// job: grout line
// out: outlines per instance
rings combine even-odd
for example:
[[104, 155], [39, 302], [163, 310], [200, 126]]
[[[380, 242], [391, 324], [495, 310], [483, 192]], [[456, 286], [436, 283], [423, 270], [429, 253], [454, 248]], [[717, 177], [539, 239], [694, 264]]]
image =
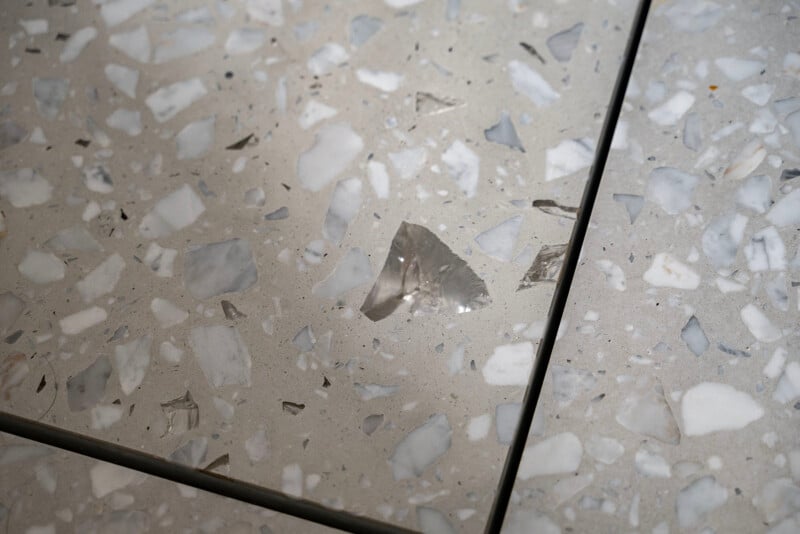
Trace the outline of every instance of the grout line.
[[485, 530], [486, 534], [498, 534], [502, 528], [537, 404], [543, 387], [556, 339], [557, 332], [567, 303], [571, 286], [577, 266], [608, 157], [615, 128], [619, 117], [652, 0], [640, 0], [632, 25], [625, 51], [601, 132], [597, 152], [585, 187], [580, 209], [571, 236], [551, 306], [544, 333], [538, 348], [531, 379], [525, 394], [517, 428], [508, 452], [493, 505], [488, 518]]
[[415, 532], [395, 525], [341, 511], [332, 510], [310, 500], [294, 498], [280, 492], [215, 473], [182, 465], [157, 456], [0, 411], [0, 431], [47, 445], [114, 464], [222, 496], [334, 528], [359, 534], [402, 534]]

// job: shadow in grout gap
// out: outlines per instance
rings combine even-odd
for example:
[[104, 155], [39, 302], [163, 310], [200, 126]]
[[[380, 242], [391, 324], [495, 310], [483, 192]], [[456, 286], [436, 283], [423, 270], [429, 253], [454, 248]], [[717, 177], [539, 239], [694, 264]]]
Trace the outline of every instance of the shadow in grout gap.
[[496, 495], [485, 529], [486, 534], [498, 534], [502, 528], [536, 408], [541, 392], [574, 275], [608, 157], [615, 129], [619, 117], [650, 7], [650, 0], [640, 0], [632, 25], [622, 62], [604, 122], [595, 156], [587, 182], [575, 225], [565, 253], [564, 261], [551, 305], [544, 334], [539, 345], [530, 382], [526, 391], [515, 435], [508, 452]]

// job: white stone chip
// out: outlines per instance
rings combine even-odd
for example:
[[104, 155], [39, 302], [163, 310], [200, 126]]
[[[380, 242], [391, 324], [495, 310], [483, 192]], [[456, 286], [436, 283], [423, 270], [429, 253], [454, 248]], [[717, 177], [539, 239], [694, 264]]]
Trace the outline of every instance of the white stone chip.
[[706, 476], [696, 480], [680, 491], [676, 500], [676, 507], [680, 528], [685, 529], [693, 526], [703, 521], [710, 512], [725, 504], [728, 498], [728, 492], [726, 488], [717, 482], [714, 476]]
[[752, 85], [742, 88], [741, 95], [754, 104], [761, 106], [767, 105], [775, 89], [775, 85], [765, 83]]
[[60, 63], [66, 63], [75, 60], [90, 42], [96, 38], [98, 34], [97, 29], [93, 27], [84, 27], [72, 33], [66, 42], [59, 56]]
[[624, 272], [620, 266], [606, 259], [603, 259], [595, 261], [595, 265], [600, 272], [604, 274], [606, 283], [610, 287], [618, 291], [625, 291], [626, 287], [626, 277]]
[[635, 468], [638, 473], [646, 477], [655, 478], [671, 478], [671, 469], [670, 465], [662, 456], [644, 449], [641, 449], [636, 452], [634, 462]]
[[313, 145], [308, 149], [300, 154], [297, 163], [297, 174], [301, 184], [305, 188], [315, 192], [322, 189], [348, 167], [355, 158], [364, 148], [364, 141], [352, 129], [349, 124], [342, 123], [323, 126], [317, 133]]
[[513, 257], [514, 250], [519, 234], [523, 220], [523, 216], [517, 215], [500, 223], [493, 227], [477, 235], [475, 241], [481, 251], [493, 258], [503, 262], [510, 262]]
[[112, 179], [110, 174], [106, 167], [100, 164], [96, 164], [87, 166], [82, 169], [83, 184], [91, 191], [102, 194], [108, 194], [112, 192], [114, 188]]
[[229, 385], [235, 385], [250, 386], [251, 367], [252, 363], [249, 352], [238, 330], [234, 327], [219, 325], [217, 326], [202, 326], [193, 328], [190, 333], [189, 343], [194, 353], [199, 365], [210, 385], [217, 388]]
[[740, 180], [745, 178], [751, 174], [761, 163], [765, 158], [767, 154], [765, 146], [760, 140], [756, 139], [746, 144], [737, 155], [725, 171], [722, 177], [732, 180]]
[[351, 248], [342, 258], [328, 277], [313, 286], [312, 294], [324, 298], [335, 299], [353, 289], [369, 282], [372, 278], [372, 271], [369, 259], [361, 248]]
[[235, 55], [251, 53], [261, 48], [266, 41], [266, 35], [264, 31], [253, 28], [238, 28], [231, 32], [225, 42], [225, 50], [228, 54]]
[[571, 473], [577, 471], [581, 462], [583, 451], [582, 444], [576, 435], [570, 432], [563, 432], [525, 448], [517, 474], [519, 479], [524, 480], [537, 476]]
[[23, 28], [28, 35], [31, 36], [46, 34], [49, 28], [49, 24], [47, 19], [20, 19], [19, 23]]
[[776, 348], [762, 372], [767, 378], [774, 379], [779, 377], [783, 371], [787, 358], [788, 353], [786, 349], [782, 347]]
[[741, 81], [752, 76], [759, 74], [766, 66], [764, 62], [756, 60], [731, 57], [719, 57], [714, 62], [718, 69], [728, 78], [733, 81]]
[[560, 96], [542, 76], [528, 65], [517, 60], [513, 60], [508, 63], [508, 71], [514, 90], [531, 100], [536, 106], [540, 108], [548, 106], [558, 100]]
[[396, 9], [401, 9], [409, 7], [419, 3], [424, 0], [383, 0], [389, 6]]
[[588, 138], [581, 138], [577, 139], [567, 139], [560, 142], [556, 147], [546, 149], [545, 181], [551, 181], [568, 176], [576, 172], [589, 167], [593, 163], [595, 146], [593, 141]]
[[467, 436], [470, 441], [478, 441], [484, 439], [488, 434], [491, 427], [492, 418], [490, 414], [486, 413], [476, 417], [471, 418], [467, 426]]
[[107, 26], [112, 27], [121, 24], [138, 13], [155, 3], [155, 0], [111, 0], [104, 3], [100, 6], [100, 13]]
[[779, 380], [773, 395], [774, 400], [783, 404], [793, 401], [800, 396], [800, 363], [794, 361], [787, 364]]
[[216, 39], [215, 33], [209, 29], [201, 26], [194, 27], [178, 27], [161, 35], [160, 42], [156, 47], [153, 56], [153, 62], [156, 64], [161, 64], [188, 56], [202, 51], [212, 46]]
[[447, 169], [448, 173], [455, 182], [461, 192], [465, 194], [467, 198], [471, 198], [475, 196], [478, 188], [479, 182], [480, 160], [479, 156], [460, 140], [455, 140], [442, 154], [441, 159]]
[[188, 184], [184, 184], [183, 186], [159, 200], [150, 212], [143, 217], [139, 227], [139, 232], [142, 237], [150, 239], [160, 238], [169, 235], [194, 223], [205, 210], [205, 206], [200, 198]]
[[385, 164], [374, 160], [370, 160], [367, 165], [368, 178], [377, 198], [382, 199], [388, 199], [390, 195], [390, 179]]
[[390, 460], [394, 480], [402, 480], [420, 477], [428, 467], [432, 465], [450, 448], [452, 431], [446, 415], [442, 414], [434, 414], [425, 423], [418, 427], [402, 438], [395, 448]]
[[785, 73], [797, 79], [800, 79], [800, 53], [794, 52], [789, 52], [784, 56], [783, 65], [783, 69]]
[[708, 0], [677, 0], [667, 5], [663, 12], [674, 28], [680, 31], [694, 33], [703, 32], [715, 25], [721, 19], [724, 14], [724, 8], [716, 2]]
[[282, 0], [245, 0], [245, 8], [248, 15], [258, 22], [264, 23], [274, 27], [278, 27], [283, 25], [284, 21], [282, 5]]
[[152, 113], [157, 122], [162, 123], [170, 119], [207, 94], [207, 90], [201, 80], [196, 77], [174, 83], [170, 85], [162, 87], [152, 93], [145, 99], [145, 103]]
[[112, 292], [120, 279], [121, 274], [125, 267], [125, 263], [122, 257], [118, 253], [114, 253], [101, 263], [84, 278], [80, 281], [76, 283], [76, 288], [81, 295], [84, 302], [89, 303], [99, 297]]
[[169, 328], [182, 323], [188, 318], [189, 314], [185, 311], [166, 299], [157, 297], [151, 300], [150, 308], [162, 328]]
[[695, 102], [695, 98], [692, 94], [685, 91], [679, 91], [668, 100], [648, 113], [648, 117], [654, 122], [660, 126], [674, 126], [692, 106]]
[[502, 445], [509, 445], [513, 440], [516, 429], [518, 425], [522, 406], [521, 403], [501, 403], [496, 406], [495, 413], [495, 424], [497, 441]]
[[216, 116], [210, 116], [205, 118], [189, 123], [176, 135], [175, 139], [177, 147], [177, 160], [197, 159], [205, 155], [213, 146], [215, 139], [215, 130]]
[[115, 347], [114, 359], [122, 391], [125, 395], [129, 395], [136, 390], [143, 380], [150, 362], [150, 349], [152, 341], [152, 337], [148, 335], [136, 339], [124, 345], [119, 345]]
[[163, 341], [159, 347], [159, 353], [162, 359], [167, 363], [171, 365], [178, 365], [182, 358], [184, 351], [178, 348], [172, 343], [169, 341]]
[[657, 254], [654, 258], [651, 267], [644, 273], [643, 277], [644, 281], [653, 286], [658, 287], [666, 287], [680, 289], [692, 290], [697, 289], [700, 283], [700, 276], [687, 266], [679, 261], [670, 254], [662, 252]]
[[767, 215], [767, 220], [773, 224], [780, 227], [791, 226], [796, 226], [800, 224], [800, 189], [794, 189], [789, 193], [778, 201], [772, 208]]
[[30, 168], [22, 168], [17, 170], [5, 171], [0, 171], [0, 197], [6, 199], [14, 208], [25, 208], [43, 204], [49, 201], [52, 196], [53, 186], [36, 171]]
[[[785, 517], [794, 515], [796, 526], [800, 510], [800, 488], [789, 477], [782, 477], [768, 481], [754, 497], [751, 502], [761, 513], [766, 523], [774, 523]], [[795, 528], [783, 530], [774, 527], [768, 534], [794, 534], [799, 531]]]
[[699, 357], [707, 350], [710, 345], [710, 343], [701, 325], [695, 316], [691, 316], [687, 323], [681, 330], [681, 338], [686, 344], [690, 351], [694, 354]]
[[113, 492], [124, 488], [133, 482], [145, 478], [141, 473], [113, 464], [102, 462], [97, 462], [89, 471], [92, 488], [92, 493], [96, 499], [100, 499]]
[[681, 408], [683, 423], [683, 431], [688, 436], [698, 436], [720, 431], [739, 430], [764, 416], [764, 409], [749, 394], [739, 391], [727, 384], [708, 382], [703, 382], [685, 391], [681, 401]]
[[358, 178], [348, 178], [337, 183], [333, 191], [328, 209], [326, 213], [323, 225], [323, 237], [335, 245], [339, 245], [345, 236], [350, 222], [357, 216], [362, 200], [362, 181]]
[[385, 92], [394, 92], [399, 88], [404, 78], [401, 74], [393, 72], [361, 68], [356, 70], [357, 79], [361, 82]]
[[771, 196], [772, 183], [770, 177], [765, 175], [758, 175], [747, 178], [736, 192], [736, 201], [739, 206], [750, 209], [760, 214], [765, 213], [772, 205], [772, 194]]
[[151, 46], [148, 32], [144, 25], [140, 25], [134, 29], [129, 31], [112, 34], [109, 38], [109, 44], [114, 48], [118, 49], [129, 58], [142, 63], [149, 63], [151, 52]]
[[19, 272], [27, 279], [36, 284], [45, 284], [55, 282], [63, 279], [65, 275], [65, 266], [64, 262], [52, 253], [36, 250], [29, 250], [18, 266]]
[[283, 493], [298, 498], [302, 496], [303, 490], [303, 472], [299, 464], [295, 463], [284, 466], [282, 471], [281, 482], [281, 489]]
[[625, 448], [620, 442], [613, 438], [594, 435], [585, 443], [585, 449], [586, 453], [597, 461], [607, 465], [610, 465], [617, 461], [625, 452]]
[[416, 177], [427, 161], [427, 149], [423, 146], [418, 147], [408, 148], [395, 152], [388, 152], [388, 158], [395, 170], [401, 179], [408, 180]]
[[334, 108], [313, 99], [311, 99], [306, 104], [304, 109], [298, 117], [298, 124], [304, 131], [317, 123], [337, 115], [338, 111]]
[[665, 212], [671, 215], [676, 215], [688, 209], [692, 204], [692, 195], [699, 181], [697, 177], [684, 172], [672, 167], [657, 167], [650, 172], [646, 195], [647, 200], [654, 202], [660, 206]]
[[744, 255], [747, 260], [749, 269], [754, 272], [767, 271], [784, 271], [787, 267], [787, 263], [785, 246], [776, 228], [772, 225], [754, 233], [750, 241], [744, 246]]
[[156, 242], [151, 242], [145, 254], [143, 261], [158, 277], [172, 277], [174, 272], [174, 261], [177, 256], [177, 250], [160, 247]]
[[335, 68], [344, 64], [349, 60], [349, 55], [343, 47], [336, 43], [327, 43], [313, 52], [307, 62], [307, 67], [313, 76], [322, 76], [329, 73]]
[[533, 344], [528, 342], [506, 345], [496, 347], [481, 371], [487, 384], [505, 386], [511, 385], [518, 386], [524, 386], [528, 383], [533, 366], [534, 355], [533, 350]]
[[121, 419], [124, 411], [124, 407], [117, 405], [100, 405], [92, 407], [91, 411], [91, 428], [97, 430], [103, 430], [108, 428]]
[[[268, 456], [268, 440], [264, 429], [258, 429], [252, 436], [245, 440], [244, 447], [251, 463], [257, 463], [264, 459]], [[215, 403], [220, 401], [226, 405], [228, 404], [223, 400], [216, 397], [214, 399]], [[231, 406], [231, 412], [233, 409]], [[224, 405], [222, 405], [224, 410]], [[222, 417], [228, 419], [230, 418]]]
[[770, 343], [779, 340], [782, 336], [781, 330], [771, 322], [769, 318], [757, 307], [751, 303], [745, 306], [740, 312], [741, 318], [753, 336], [758, 340], [766, 343]]
[[137, 136], [141, 134], [143, 130], [141, 119], [141, 113], [137, 110], [119, 108], [106, 118], [106, 124], [111, 128], [122, 131], [131, 136]]

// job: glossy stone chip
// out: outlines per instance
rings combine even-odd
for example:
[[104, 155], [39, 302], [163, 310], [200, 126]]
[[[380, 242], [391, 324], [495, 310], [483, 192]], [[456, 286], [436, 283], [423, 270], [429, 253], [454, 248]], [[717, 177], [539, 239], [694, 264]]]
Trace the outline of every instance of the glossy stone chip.
[[470, 267], [434, 234], [423, 226], [402, 222], [392, 241], [390, 251], [382, 271], [360, 309], [371, 320], [378, 321], [389, 316], [404, 302], [410, 303], [412, 313], [433, 313], [446, 310], [462, 313], [484, 307], [490, 303], [490, 298], [485, 284]]
[[524, 289], [528, 289], [538, 282], [555, 282], [562, 266], [567, 246], [566, 244], [561, 244], [557, 245], [544, 245], [538, 253], [531, 266], [526, 273], [518, 286], [517, 291]]
[[186, 391], [184, 395], [166, 402], [160, 404], [161, 410], [166, 419], [167, 423], [166, 434], [181, 435], [199, 425], [199, 406], [194, 400], [190, 392]]

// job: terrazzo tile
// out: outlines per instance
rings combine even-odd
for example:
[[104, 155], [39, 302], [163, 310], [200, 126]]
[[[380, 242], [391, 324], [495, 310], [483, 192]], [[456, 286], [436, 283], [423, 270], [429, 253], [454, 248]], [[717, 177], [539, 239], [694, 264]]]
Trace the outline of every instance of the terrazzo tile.
[[[6, 531], [33, 534], [64, 532], [106, 533], [117, 532], [266, 534], [285, 532], [332, 534], [340, 531], [314, 523], [262, 509], [123, 468], [0, 433], [0, 519]], [[224, 458], [207, 461], [208, 468], [224, 475], [229, 468]]]
[[506, 453], [509, 427], [489, 432], [486, 427], [501, 405], [505, 422], [520, 401], [554, 285], [631, 22], [635, 0], [572, 2], [338, 1], [327, 3], [273, 0], [155, 2], [151, 0], [59, 0], [1, 6], [0, 26], [9, 43], [0, 97], [3, 120], [0, 160], [0, 304], [2, 409], [165, 457], [195, 461], [229, 455], [229, 475], [405, 527], [482, 531]]
[[[798, 79], [791, 65], [800, 34], [797, 5], [790, 2], [700, 2], [679, 0], [653, 3], [615, 136], [628, 138], [610, 154], [564, 317], [565, 333], [556, 344], [533, 430], [527, 443], [503, 532], [529, 532], [532, 524], [542, 525], [542, 532], [796, 532], [800, 529], [797, 479], [798, 413], [797, 364], [796, 217], [798, 202], [791, 169], [797, 166], [800, 150], [787, 119], [797, 106]], [[609, 274], [609, 265], [617, 266], [620, 276]], [[564, 368], [577, 378], [564, 381]]]

